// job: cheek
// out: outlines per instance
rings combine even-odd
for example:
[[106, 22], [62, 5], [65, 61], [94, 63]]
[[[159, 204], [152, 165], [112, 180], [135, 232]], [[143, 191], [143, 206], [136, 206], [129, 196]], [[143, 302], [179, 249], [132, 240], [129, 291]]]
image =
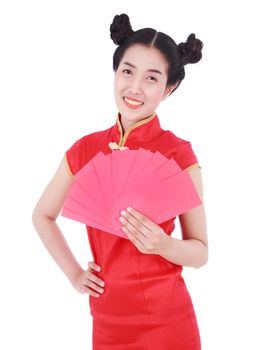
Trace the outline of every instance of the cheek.
[[122, 79], [117, 78], [115, 81], [114, 87], [115, 85], [115, 91], [117, 92], [121, 92], [121, 89], [122, 91], [124, 87], [124, 83]]
[[159, 93], [158, 90], [150, 89], [151, 90], [147, 91], [147, 95], [146, 93], [148, 100], [150, 100], [151, 103], [157, 103], [158, 99], [159, 101], [161, 97], [160, 91]]
[[164, 90], [162, 89], [164, 88], [163, 87], [159, 87], [159, 86], [154, 89], [150, 91], [150, 96], [151, 100], [155, 102], [155, 103], [161, 101], [163, 96]]

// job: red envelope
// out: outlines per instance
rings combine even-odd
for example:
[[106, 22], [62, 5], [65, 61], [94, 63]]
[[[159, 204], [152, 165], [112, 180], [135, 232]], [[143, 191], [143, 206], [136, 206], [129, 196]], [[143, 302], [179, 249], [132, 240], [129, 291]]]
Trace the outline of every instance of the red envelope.
[[187, 170], [182, 170], [174, 159], [168, 159], [158, 151], [154, 152], [140, 148], [137, 150], [113, 150], [112, 153], [105, 155], [101, 151], [74, 175], [74, 181], [67, 194], [64, 203], [61, 215], [120, 237], [128, 239], [127, 235], [121, 229], [123, 225], [119, 222], [120, 212], [130, 206], [143, 214], [156, 223], [159, 224], [185, 212], [201, 204], [201, 201], [190, 176]]

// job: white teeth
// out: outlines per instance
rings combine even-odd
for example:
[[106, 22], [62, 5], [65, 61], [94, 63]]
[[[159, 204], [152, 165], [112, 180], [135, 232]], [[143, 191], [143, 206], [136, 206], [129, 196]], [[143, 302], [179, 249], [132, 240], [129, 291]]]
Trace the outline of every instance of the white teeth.
[[130, 100], [129, 99], [124, 97], [125, 100], [129, 103], [133, 105], [142, 105], [143, 103], [142, 102], [138, 102]]

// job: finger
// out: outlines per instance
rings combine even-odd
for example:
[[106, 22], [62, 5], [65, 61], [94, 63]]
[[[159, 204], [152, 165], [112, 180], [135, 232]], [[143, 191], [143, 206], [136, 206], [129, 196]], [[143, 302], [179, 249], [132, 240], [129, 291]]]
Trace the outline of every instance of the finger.
[[148, 239], [146, 235], [139, 231], [129, 223], [127, 222], [122, 228], [123, 232], [127, 235], [128, 238], [139, 250], [144, 248], [147, 243], [147, 239]]
[[127, 217], [133, 217], [137, 220], [143, 223], [144, 227], [145, 225], [147, 229], [151, 231], [156, 228], [157, 228], [158, 225], [151, 220], [146, 216], [134, 209], [134, 208], [129, 207], [126, 209], [127, 215]]
[[100, 294], [102, 293], [95, 292], [95, 291], [91, 289], [86, 286], [82, 286], [81, 293], [87, 293], [92, 296], [96, 297], [100, 297]]
[[97, 264], [93, 262], [90, 262], [88, 263], [89, 269], [93, 269], [97, 271], [101, 271], [101, 267]]
[[150, 233], [150, 231], [143, 223], [133, 216], [128, 214], [124, 216], [125, 221], [121, 220], [120, 220], [123, 225], [133, 234], [137, 237], [141, 237], [142, 236], [148, 237]]
[[140, 232], [139, 235], [131, 233], [126, 227], [124, 231], [130, 241], [142, 252], [144, 251], [145, 243], [145, 238]]
[[104, 288], [103, 288], [99, 286], [95, 283], [89, 280], [87, 280], [85, 284], [85, 286], [93, 289], [93, 290], [102, 294], [104, 292]]
[[85, 281], [88, 280], [89, 280], [97, 284], [97, 285], [104, 286], [105, 284], [105, 283], [102, 279], [95, 275], [93, 273], [88, 271], [86, 275]]

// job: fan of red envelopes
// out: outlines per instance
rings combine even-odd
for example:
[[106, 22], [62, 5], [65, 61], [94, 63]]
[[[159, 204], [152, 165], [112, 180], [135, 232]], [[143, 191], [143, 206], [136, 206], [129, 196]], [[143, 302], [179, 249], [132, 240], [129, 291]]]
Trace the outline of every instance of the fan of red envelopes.
[[140, 148], [137, 150], [113, 150], [112, 153], [106, 155], [101, 151], [74, 175], [74, 181], [69, 190], [65, 199], [61, 216], [63, 216], [118, 236], [124, 238], [128, 239], [122, 229], [122, 225], [119, 220], [121, 210], [131, 207], [140, 212], [158, 225], [201, 204], [200, 198], [195, 188], [187, 169], [182, 170], [174, 159], [168, 159], [158, 151], [154, 152]]

